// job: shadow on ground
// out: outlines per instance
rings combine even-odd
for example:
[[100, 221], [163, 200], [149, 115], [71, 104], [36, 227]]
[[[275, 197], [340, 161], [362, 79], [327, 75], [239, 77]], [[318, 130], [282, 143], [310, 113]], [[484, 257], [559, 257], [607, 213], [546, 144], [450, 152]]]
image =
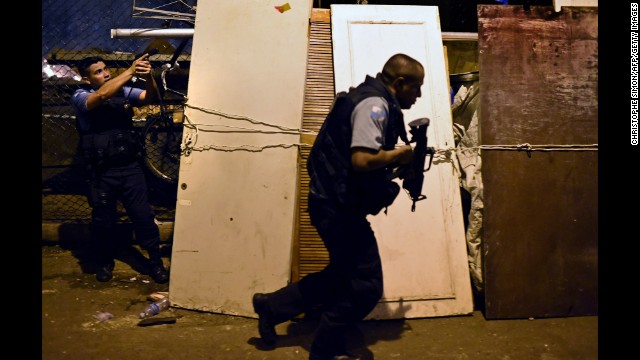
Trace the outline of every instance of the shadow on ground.
[[[70, 251], [84, 274], [96, 274], [96, 263], [88, 224], [61, 224], [58, 230], [58, 240], [54, 242], [44, 242], [44, 245], [58, 245], [61, 249]], [[144, 275], [149, 275], [150, 267], [146, 252], [142, 250], [136, 242], [131, 225], [128, 223], [117, 224], [116, 233], [113, 239], [113, 244], [115, 252], [115, 259], [120, 261], [128, 265], [135, 271]], [[162, 257], [170, 259], [171, 253], [171, 243], [162, 242], [160, 247]]]
[[[410, 325], [403, 319], [397, 320], [388, 320], [366, 321], [350, 326], [346, 331], [346, 336], [347, 348], [361, 356], [361, 360], [374, 360], [374, 353], [368, 348], [380, 342], [400, 340], [403, 332], [410, 329]], [[259, 337], [252, 337], [246, 342], [261, 351], [272, 351], [276, 349], [302, 347], [305, 351], [309, 352], [319, 320], [319, 313], [315, 312], [310, 312], [303, 318], [295, 319], [287, 324], [284, 334], [279, 334], [277, 343], [273, 346], [265, 345]]]

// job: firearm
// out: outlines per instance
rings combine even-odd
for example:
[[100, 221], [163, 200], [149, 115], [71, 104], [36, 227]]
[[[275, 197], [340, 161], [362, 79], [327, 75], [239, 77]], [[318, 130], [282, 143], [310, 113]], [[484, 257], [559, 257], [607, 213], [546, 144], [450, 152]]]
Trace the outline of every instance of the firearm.
[[[396, 176], [404, 180], [402, 186], [408, 194], [412, 201], [411, 211], [415, 212], [416, 202], [425, 199], [425, 195], [421, 194], [424, 180], [424, 173], [430, 169], [435, 149], [432, 147], [427, 146], [427, 129], [431, 119], [425, 117], [414, 120], [409, 123], [411, 138], [410, 143], [415, 143], [413, 159], [410, 163], [400, 166], [396, 172]], [[428, 167], [424, 169], [427, 155], [429, 155], [429, 160]]]
[[134, 55], [134, 60], [135, 60], [141, 57], [146, 54], [150, 54], [149, 55], [147, 58], [147, 60], [152, 56], [157, 54], [159, 53], [159, 49], [155, 48], [151, 48], [153, 49], [148, 49], [143, 52], [139, 54]]

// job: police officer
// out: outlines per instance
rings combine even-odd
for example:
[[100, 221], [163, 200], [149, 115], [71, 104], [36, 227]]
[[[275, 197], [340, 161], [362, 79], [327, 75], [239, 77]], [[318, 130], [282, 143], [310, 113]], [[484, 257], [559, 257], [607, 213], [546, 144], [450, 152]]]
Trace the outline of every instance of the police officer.
[[[321, 128], [308, 158], [307, 169], [311, 179], [308, 200], [311, 222], [317, 230], [329, 254], [330, 261], [326, 267], [272, 293], [255, 293], [252, 299], [254, 310], [259, 315], [258, 330], [264, 343], [273, 346], [278, 338], [274, 326], [312, 309], [322, 308], [319, 325], [311, 346], [309, 359], [359, 359], [347, 351], [344, 336], [345, 327], [361, 320], [370, 313], [382, 296], [383, 290], [382, 268], [376, 239], [366, 216], [377, 214], [393, 202], [399, 191], [399, 186], [391, 180], [393, 169], [399, 165], [410, 163], [413, 157], [412, 147], [408, 144], [402, 109], [409, 109], [420, 95], [424, 77], [424, 68], [418, 61], [404, 54], [395, 54], [387, 60], [381, 72], [374, 77], [366, 76], [364, 82], [345, 93], [338, 94], [333, 106]], [[399, 137], [406, 143], [396, 148]]]
[[[88, 57], [79, 62], [78, 69], [86, 86], [75, 91], [71, 98], [71, 102], [76, 111], [76, 124], [80, 137], [80, 149], [84, 157], [89, 183], [88, 201], [92, 208], [91, 232], [96, 258], [96, 280], [103, 282], [111, 280], [114, 267], [114, 231], [117, 220], [117, 201], [121, 200], [133, 226], [136, 239], [142, 248], [148, 252], [151, 277], [158, 283], [166, 283], [170, 278], [160, 255], [159, 231], [153, 210], [148, 200], [148, 191], [145, 176], [139, 160], [140, 145], [134, 133], [132, 118], [133, 114], [132, 106], [140, 106], [153, 103], [158, 100], [159, 95], [156, 83], [151, 74], [151, 65], [148, 59], [149, 54], [144, 54], [118, 76], [112, 77], [104, 61], [99, 57]], [[144, 90], [125, 85], [135, 77], [143, 79], [146, 83]]]

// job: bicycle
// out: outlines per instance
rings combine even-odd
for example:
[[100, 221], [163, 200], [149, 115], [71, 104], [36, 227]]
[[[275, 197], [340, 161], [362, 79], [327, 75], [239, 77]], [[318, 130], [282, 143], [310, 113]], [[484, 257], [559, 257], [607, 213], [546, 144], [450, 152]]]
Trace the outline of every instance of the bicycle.
[[187, 99], [187, 95], [167, 87], [166, 74], [179, 68], [178, 59], [189, 39], [187, 38], [182, 41], [174, 53], [170, 61], [161, 67], [161, 80], [163, 93], [158, 88], [159, 108], [159, 113], [150, 114], [146, 116], [146, 122], [141, 132], [142, 152], [144, 163], [148, 169], [154, 176], [167, 183], [172, 184], [177, 183], [179, 171], [183, 126], [182, 119], [175, 120], [173, 115], [180, 112], [168, 111], [165, 101], [165, 94], [170, 93], [179, 96], [179, 105], [183, 105]]

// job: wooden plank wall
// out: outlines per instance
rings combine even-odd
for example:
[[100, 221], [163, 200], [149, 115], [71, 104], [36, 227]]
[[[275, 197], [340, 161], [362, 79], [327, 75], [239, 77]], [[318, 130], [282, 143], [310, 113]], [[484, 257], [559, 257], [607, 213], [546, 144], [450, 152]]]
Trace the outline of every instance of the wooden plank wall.
[[[310, 21], [307, 74], [304, 98], [303, 123], [301, 128], [318, 132], [333, 102], [335, 93], [334, 86], [333, 59], [331, 32], [330, 9], [313, 9]], [[299, 179], [297, 215], [297, 229], [292, 258], [292, 281], [297, 281], [308, 274], [322, 270], [329, 262], [328, 254], [322, 241], [311, 223], [307, 211], [307, 202], [309, 178], [306, 168], [306, 163], [311, 147], [301, 147], [300, 154], [298, 175]], [[304, 135], [300, 138], [303, 143], [312, 144], [313, 136]]]

